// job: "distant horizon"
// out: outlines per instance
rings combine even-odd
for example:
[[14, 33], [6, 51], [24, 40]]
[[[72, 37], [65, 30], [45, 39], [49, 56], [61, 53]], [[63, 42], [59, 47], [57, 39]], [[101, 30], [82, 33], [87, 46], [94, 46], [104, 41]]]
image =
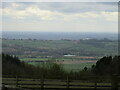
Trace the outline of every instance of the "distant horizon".
[[112, 33], [108, 32], [110, 33], [106, 32], [108, 33], [102, 32], [42, 32], [38, 31], [40, 32], [26, 31], [27, 32], [23, 31], [24, 32], [20, 31], [6, 31], [2, 32], [2, 38], [15, 39], [29, 39], [27, 38], [42, 40], [59, 40], [63, 39], [76, 40], [87, 38], [94, 39], [102, 39], [107, 38], [111, 40], [117, 40], [118, 38], [118, 33]]
[[80, 32], [70, 31], [28, 31], [22, 30], [24, 31], [20, 30], [22, 31], [16, 31], [12, 30], [14, 31], [4, 30], [6, 31], [3, 30], [1, 31], [0, 32], [42, 32], [46, 33], [44, 32], [49, 33], [55, 33], [53, 32], [58, 33], [118, 33], [120, 31], [116, 32], [104, 32], [98, 31], [90, 32], [86, 32], [80, 31], [82, 32], [78, 31]]

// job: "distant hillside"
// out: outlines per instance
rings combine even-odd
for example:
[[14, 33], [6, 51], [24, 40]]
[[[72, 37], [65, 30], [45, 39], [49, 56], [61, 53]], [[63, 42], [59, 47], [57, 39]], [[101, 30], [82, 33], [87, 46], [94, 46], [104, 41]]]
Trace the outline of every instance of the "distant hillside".
[[48, 56], [61, 56], [68, 55], [85, 56], [99, 56], [112, 55], [116, 55], [118, 52], [118, 44], [117, 40], [101, 39], [102, 40], [94, 39], [88, 39], [72, 40], [44, 40], [28, 39], [3, 39], [2, 42], [2, 46], [3, 52], [8, 54], [17, 55], [23, 57], [31, 57]]

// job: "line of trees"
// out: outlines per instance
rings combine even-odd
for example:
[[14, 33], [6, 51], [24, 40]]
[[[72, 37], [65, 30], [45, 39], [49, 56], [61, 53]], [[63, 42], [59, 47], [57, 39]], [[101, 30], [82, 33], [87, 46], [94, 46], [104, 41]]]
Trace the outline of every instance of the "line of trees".
[[93, 74], [94, 73], [98, 75], [111, 75], [115, 74], [120, 75], [120, 56], [114, 56], [116, 57], [108, 56], [104, 56], [104, 57], [97, 61], [95, 66], [94, 64], [92, 67]]
[[15, 75], [24, 76], [28, 75], [26, 76], [31, 76], [31, 77], [35, 75], [39, 76], [40, 77], [45, 76], [49, 76], [49, 77], [53, 76], [57, 77], [59, 74], [61, 77], [65, 75], [65, 73], [62, 67], [63, 66], [61, 66], [57, 64], [51, 63], [47, 65], [49, 66], [45, 67], [43, 66], [45, 65], [39, 66], [35, 66], [31, 65], [19, 60], [18, 57], [6, 54], [2, 54], [2, 74], [5, 75]]
[[95, 63], [97, 64], [92, 66], [92, 67], [88, 69], [87, 66], [82, 70], [78, 72], [67, 72], [63, 69], [62, 65], [60, 65], [53, 63], [49, 62], [51, 63], [46, 64], [47, 66], [44, 65], [44, 62], [42, 66], [36, 66], [28, 64], [22, 61], [20, 61], [18, 57], [6, 54], [2, 54], [2, 70], [3, 68], [2, 72], [3, 76], [6, 75], [15, 75], [24, 76], [28, 76], [32, 77], [36, 75], [40, 77], [44, 77], [43, 76], [47, 78], [66, 78], [68, 75], [71, 79], [74, 78], [72, 79], [77, 79], [87, 76], [85, 77], [92, 75], [110, 75], [115, 74], [120, 75], [120, 56], [111, 57], [111, 56], [106, 57], [106, 56], [102, 58]]

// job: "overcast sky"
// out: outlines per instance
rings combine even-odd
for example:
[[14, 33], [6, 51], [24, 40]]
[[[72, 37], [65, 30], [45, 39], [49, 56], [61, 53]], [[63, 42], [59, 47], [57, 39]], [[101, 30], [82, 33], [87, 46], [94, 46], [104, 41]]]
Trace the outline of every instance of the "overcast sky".
[[25, 3], [19, 2], [4, 2], [0, 8], [1, 11], [2, 9], [2, 19], [3, 19], [1, 23], [3, 24], [3, 30], [6, 31], [33, 31], [52, 32], [117, 32], [118, 30], [118, 3], [116, 2], [92, 2], [78, 2], [74, 3], [66, 2], [43, 2], [45, 3], [39, 2], [35, 2], [37, 3], [31, 2], [23, 2]]

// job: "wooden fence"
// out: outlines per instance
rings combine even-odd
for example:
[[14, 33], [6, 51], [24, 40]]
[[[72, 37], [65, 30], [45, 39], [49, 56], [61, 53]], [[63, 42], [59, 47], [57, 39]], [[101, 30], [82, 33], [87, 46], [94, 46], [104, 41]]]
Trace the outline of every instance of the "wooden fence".
[[13, 77], [6, 77], [2, 78], [2, 80], [3, 90], [7, 90], [9, 88], [19, 89], [22, 90], [26, 89], [35, 90], [40, 89], [38, 90], [49, 89], [55, 90], [58, 89], [64, 90], [62, 89], [86, 89], [91, 90], [89, 89], [95, 90], [99, 89], [104, 90], [104, 89], [109, 90], [109, 89], [116, 90], [120, 90], [120, 81], [119, 83], [120, 79], [118, 76], [104, 77], [98, 77], [94, 76], [90, 77], [92, 76], [86, 78], [82, 78], [78, 80], [71, 79], [68, 77], [65, 78], [67, 79], [52, 79], [38, 78], [34, 79], [36, 78], [30, 78], [24, 77], [26, 78], [15, 76], [17, 77], [11, 78]]

